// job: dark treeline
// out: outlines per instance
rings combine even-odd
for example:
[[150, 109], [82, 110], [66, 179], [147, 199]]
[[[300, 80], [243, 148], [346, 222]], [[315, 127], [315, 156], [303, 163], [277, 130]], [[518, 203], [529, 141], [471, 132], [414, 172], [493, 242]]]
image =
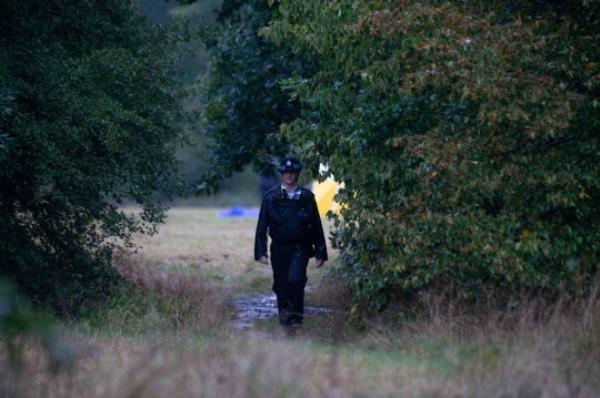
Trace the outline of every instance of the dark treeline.
[[[0, 4], [0, 161], [0, 274], [12, 280], [36, 303], [47, 305], [62, 313], [69, 313], [107, 295], [119, 279], [111, 264], [113, 238], [127, 241], [132, 232], [151, 232], [164, 217], [164, 204], [160, 201], [182, 191], [175, 155], [177, 145], [183, 142], [181, 102], [182, 98], [180, 45], [184, 31], [167, 24], [151, 25], [132, 1], [9, 1]], [[125, 199], [136, 201], [143, 209], [140, 219], [129, 218], [118, 210], [118, 206]]]

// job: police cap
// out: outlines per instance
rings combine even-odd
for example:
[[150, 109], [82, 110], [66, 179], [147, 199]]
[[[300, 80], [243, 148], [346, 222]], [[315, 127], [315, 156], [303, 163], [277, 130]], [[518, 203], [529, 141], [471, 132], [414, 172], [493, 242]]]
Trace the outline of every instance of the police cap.
[[298, 171], [302, 170], [303, 166], [295, 157], [284, 157], [281, 162], [281, 163], [277, 168], [280, 173], [282, 173], [286, 171]]

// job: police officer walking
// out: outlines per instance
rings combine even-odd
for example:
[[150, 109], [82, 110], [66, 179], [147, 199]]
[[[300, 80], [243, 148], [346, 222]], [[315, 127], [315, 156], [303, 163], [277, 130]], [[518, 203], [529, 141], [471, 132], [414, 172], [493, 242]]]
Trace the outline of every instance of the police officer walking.
[[315, 257], [317, 269], [328, 259], [326, 244], [320, 217], [314, 195], [311, 191], [297, 184], [302, 165], [295, 157], [285, 157], [278, 167], [283, 183], [264, 193], [256, 230], [254, 258], [267, 266], [270, 260], [267, 254], [267, 232], [271, 239], [270, 251], [273, 274], [273, 284], [272, 288], [276, 295], [280, 324], [290, 330], [294, 330], [302, 324], [304, 308], [304, 290], [307, 279], [307, 265], [310, 257]]

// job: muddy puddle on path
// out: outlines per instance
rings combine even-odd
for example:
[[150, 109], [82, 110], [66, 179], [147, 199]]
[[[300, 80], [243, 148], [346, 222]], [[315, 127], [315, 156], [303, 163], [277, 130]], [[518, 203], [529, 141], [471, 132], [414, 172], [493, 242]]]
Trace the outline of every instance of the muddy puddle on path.
[[[233, 322], [233, 328], [239, 330], [248, 330], [252, 329], [254, 321], [269, 318], [276, 318], [278, 314], [276, 297], [274, 293], [269, 294], [255, 294], [238, 297], [231, 301], [236, 310], [236, 316]], [[304, 314], [305, 318], [311, 315], [329, 313], [335, 313], [340, 311], [333, 308], [310, 306], [304, 305]], [[305, 292], [311, 290], [308, 286]]]

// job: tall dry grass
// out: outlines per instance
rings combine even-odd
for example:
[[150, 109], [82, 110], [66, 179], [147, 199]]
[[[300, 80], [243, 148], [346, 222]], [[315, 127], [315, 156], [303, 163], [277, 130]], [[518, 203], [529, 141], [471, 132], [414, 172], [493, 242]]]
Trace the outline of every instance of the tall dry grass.
[[147, 260], [142, 256], [119, 252], [115, 257], [115, 264], [120, 273], [131, 283], [132, 289], [126, 292], [130, 294], [151, 294], [156, 305], [163, 309], [162, 317], [168, 330], [187, 331], [201, 329], [205, 331], [220, 331], [227, 326], [233, 316], [233, 308], [215, 286], [202, 279], [188, 275], [169, 272], [148, 264]]
[[[369, 318], [365, 331], [355, 330], [348, 318], [321, 317], [300, 336], [292, 339], [278, 335], [226, 332], [199, 340], [189, 337], [174, 339], [134, 339], [121, 335], [93, 339], [78, 335], [78, 346], [87, 347], [86, 357], [81, 359], [78, 367], [70, 373], [51, 375], [42, 370], [42, 351], [33, 346], [29, 351], [29, 367], [23, 374], [18, 392], [21, 396], [160, 397], [345, 397], [350, 396], [369, 397], [597, 397], [600, 392], [600, 289], [596, 288], [585, 300], [550, 304], [533, 299], [509, 311], [485, 310], [470, 312], [451, 305], [432, 302], [428, 312], [417, 318], [390, 320], [390, 314]], [[203, 292], [205, 288], [183, 288], [188, 282], [164, 282], [161, 275], [145, 275], [148, 271], [130, 270], [144, 287], [154, 286], [168, 295], [185, 292]], [[342, 334], [337, 340], [323, 339], [318, 328]], [[182, 316], [194, 319], [195, 315], [187, 304], [181, 311]], [[195, 325], [186, 321], [179, 325]]]

